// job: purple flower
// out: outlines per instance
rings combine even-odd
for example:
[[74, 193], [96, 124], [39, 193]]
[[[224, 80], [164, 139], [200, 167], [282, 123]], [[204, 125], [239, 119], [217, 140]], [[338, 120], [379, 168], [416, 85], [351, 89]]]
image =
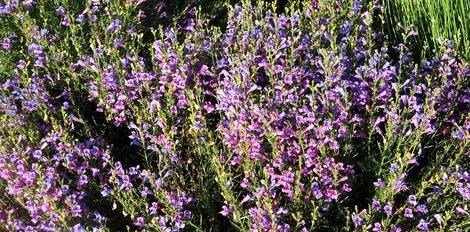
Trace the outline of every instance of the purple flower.
[[422, 219], [419, 222], [418, 226], [417, 224], [417, 229], [421, 230], [422, 231], [429, 231], [429, 224], [426, 220]]
[[226, 216], [232, 212], [233, 210], [230, 208], [224, 205], [222, 208], [222, 211], [218, 212], [221, 214], [226, 217]]
[[85, 175], [81, 175], [79, 179], [78, 184], [79, 186], [86, 185], [88, 182], [88, 177]]
[[112, 23], [108, 26], [107, 31], [107, 32], [112, 34], [116, 33], [119, 28], [120, 28], [121, 24], [121, 23], [120, 19], [116, 18], [115, 17], [112, 21]]
[[372, 205], [372, 209], [375, 211], [380, 211], [381, 209], [381, 205], [379, 201], [375, 199], [373, 199]]
[[81, 14], [74, 20], [79, 23], [86, 21], [85, 20], [85, 15]]
[[415, 195], [409, 195], [408, 199], [408, 203], [409, 203], [414, 206], [415, 205], [417, 205], [417, 199]]
[[142, 228], [144, 225], [145, 224], [144, 219], [143, 217], [138, 217], [135, 222], [134, 225], [138, 226], [136, 227]]
[[114, 38], [113, 44], [115, 48], [118, 48], [123, 46], [123, 39], [117, 38], [115, 40]]
[[192, 215], [191, 211], [187, 210], [186, 209], [183, 213], [183, 217], [186, 219], [190, 219]]
[[94, 51], [97, 57], [98, 56], [99, 57], [103, 55], [104, 54], [102, 49], [100, 48], [96, 48]]
[[72, 107], [70, 106], [69, 102], [64, 102], [62, 108], [63, 106], [63, 109], [67, 111], [68, 110]]
[[435, 214], [434, 217], [440, 226], [442, 223], [442, 215], [440, 214]]
[[396, 163], [392, 163], [390, 169], [392, 173], [396, 173], [398, 170], [398, 165]]
[[86, 230], [84, 226], [80, 224], [76, 224], [74, 227], [73, 225], [72, 232], [86, 232]]
[[414, 29], [411, 29], [407, 35], [409, 37], [415, 36], [418, 35], [418, 31], [417, 33]]
[[179, 230], [184, 228], [185, 226], [185, 225], [180, 215], [175, 215], [174, 218], [174, 229], [172, 230], [176, 231], [180, 231]]
[[248, 195], [244, 197], [240, 203], [241, 204], [243, 204], [253, 199], [250, 197], [252, 196]]
[[3, 49], [8, 50], [10, 47], [10, 43], [11, 41], [9, 37], [5, 37], [3, 40], [2, 47]]
[[466, 211], [467, 210], [459, 206], [456, 207], [457, 212], [459, 212], [459, 213], [468, 215], [470, 214]]
[[336, 200], [338, 197], [338, 192], [336, 190], [332, 189], [326, 189], [325, 192], [325, 196], [327, 199], [328, 200]]
[[407, 190], [408, 188], [406, 184], [403, 180], [401, 176], [394, 184], [393, 187], [394, 190], [398, 192]]
[[79, 217], [82, 212], [82, 207], [81, 209], [80, 205], [74, 205], [72, 209], [72, 216], [75, 217]]
[[355, 214], [352, 217], [352, 219], [354, 223], [356, 226], [360, 226], [364, 225], [364, 221], [363, 220], [359, 215]]
[[196, 31], [194, 27], [195, 25], [195, 23], [193, 19], [192, 18], [188, 18], [183, 22], [182, 27], [182, 28], [188, 32], [192, 33]]
[[467, 183], [465, 184], [461, 182], [458, 182], [456, 185], [456, 189], [459, 194], [466, 200], [470, 200], [470, 183]]
[[459, 140], [463, 140], [464, 136], [465, 136], [464, 131], [463, 129], [459, 129], [461, 130], [456, 130], [456, 131], [452, 133], [452, 137]]
[[94, 216], [95, 215], [93, 219], [93, 221], [97, 223], [101, 223], [106, 220], [105, 217], [104, 217], [98, 212], [94, 212]]
[[413, 218], [413, 213], [412, 209], [408, 208], [407, 207], [404, 211], [404, 216], [407, 218]]
[[354, 14], [358, 14], [361, 9], [362, 0], [355, 0], [353, 4], [352, 11]]
[[165, 228], [166, 228], [166, 225], [168, 221], [168, 218], [165, 216], [160, 216], [159, 219], [158, 223], [160, 227]]
[[59, 6], [56, 10], [57, 13], [61, 16], [65, 16], [65, 8], [63, 6]]
[[428, 212], [428, 209], [427, 209], [426, 205], [421, 204], [416, 207], [416, 212], [418, 212], [424, 214]]
[[384, 212], [388, 215], [386, 216], [391, 216], [393, 212], [392, 213], [393, 209], [392, 206], [390, 204], [386, 204], [388, 205], [384, 206]]
[[391, 229], [390, 232], [400, 232], [403, 230], [399, 227], [394, 225]]
[[64, 17], [61, 23], [63, 26], [70, 26], [71, 21], [69, 17]]
[[26, 67], [26, 63], [25, 60], [21, 59], [23, 60], [19, 60], [16, 67], [21, 70], [25, 68]]
[[288, 215], [289, 214], [287, 209], [280, 207], [276, 212], [277, 215]]
[[149, 208], [151, 216], [152, 215], [156, 215], [158, 211], [159, 207], [157, 203], [156, 202], [152, 202], [151, 207]]
[[372, 183], [375, 184], [373, 185], [379, 188], [385, 188], [385, 182], [381, 179], [379, 178], [376, 182]]
[[243, 188], [246, 188], [250, 186], [251, 185], [250, 181], [246, 178], [243, 178], [243, 180], [241, 184], [239, 185]]
[[27, 10], [31, 9], [32, 5], [34, 4], [34, 0], [26, 0], [24, 1], [23, 2], [23, 6], [25, 10]]
[[106, 197], [110, 195], [108, 194], [110, 194], [112, 190], [105, 186], [104, 186], [102, 191], [100, 192], [103, 197]]
[[345, 21], [342, 28], [340, 29], [340, 33], [344, 35], [346, 35], [350, 33], [352, 27], [352, 23], [350, 21], [346, 20]]
[[152, 195], [153, 194], [152, 191], [149, 190], [148, 187], [143, 187], [145, 188], [141, 191], [141, 195], [143, 198], [147, 198], [147, 197]]
[[30, 112], [32, 112], [36, 110], [37, 108], [37, 104], [35, 100], [32, 100], [24, 102], [24, 107], [25, 111]]
[[375, 225], [374, 226], [372, 230], [372, 231], [377, 232], [378, 232], [382, 231], [382, 227], [381, 223], [377, 222], [373, 224]]
[[32, 154], [32, 156], [36, 159], [40, 159], [42, 156], [42, 151], [40, 150], [35, 150]]

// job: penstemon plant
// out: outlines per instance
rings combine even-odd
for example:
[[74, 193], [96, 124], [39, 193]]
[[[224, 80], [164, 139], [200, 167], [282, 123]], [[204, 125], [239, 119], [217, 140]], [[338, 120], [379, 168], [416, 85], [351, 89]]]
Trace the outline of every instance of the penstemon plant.
[[384, 15], [379, 1], [343, 0], [288, 1], [283, 7], [279, 3], [241, 1], [237, 4], [221, 3], [228, 12], [226, 22], [219, 25], [194, 4], [177, 13], [163, 1], [55, 1], [5, 1], [0, 3], [1, 42], [0, 59], [0, 230], [15, 231], [462, 231], [469, 229], [470, 180], [468, 169], [470, 154], [470, 110], [469, 65], [455, 52], [450, 40], [433, 59], [416, 62], [412, 58], [417, 48], [410, 48], [417, 32], [410, 30], [403, 35], [404, 44], [394, 44], [379, 33]]

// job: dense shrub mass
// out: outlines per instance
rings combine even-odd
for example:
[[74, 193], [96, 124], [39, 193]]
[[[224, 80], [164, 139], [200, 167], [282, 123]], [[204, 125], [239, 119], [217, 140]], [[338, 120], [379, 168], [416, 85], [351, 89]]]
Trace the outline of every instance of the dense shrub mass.
[[383, 17], [381, 2], [354, 0], [290, 1], [282, 9], [276, 4], [245, 2], [228, 6], [227, 24], [216, 25], [196, 8], [188, 8], [174, 15], [164, 2], [138, 0], [92, 1], [0, 1], [0, 137], [0, 230], [13, 231], [331, 231], [468, 231], [470, 227], [470, 176], [468, 172], [470, 156], [470, 71], [467, 61], [455, 55], [452, 42], [446, 44], [443, 55], [417, 62], [410, 58], [417, 49], [405, 43], [418, 35], [414, 30], [407, 31], [404, 44], [390, 44], [380, 32]]

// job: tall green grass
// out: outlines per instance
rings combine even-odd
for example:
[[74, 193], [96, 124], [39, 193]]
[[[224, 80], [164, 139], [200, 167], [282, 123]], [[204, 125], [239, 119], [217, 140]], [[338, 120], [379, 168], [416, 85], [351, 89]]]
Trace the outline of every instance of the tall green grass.
[[459, 53], [468, 61], [470, 57], [470, 1], [466, 0], [383, 0], [386, 14], [385, 21], [385, 31], [391, 40], [402, 40], [402, 32], [410, 27], [414, 27], [418, 35], [413, 41], [415, 48], [421, 50], [421, 55], [431, 56], [436, 53], [441, 53], [444, 47], [440, 45], [448, 40], [452, 40]]

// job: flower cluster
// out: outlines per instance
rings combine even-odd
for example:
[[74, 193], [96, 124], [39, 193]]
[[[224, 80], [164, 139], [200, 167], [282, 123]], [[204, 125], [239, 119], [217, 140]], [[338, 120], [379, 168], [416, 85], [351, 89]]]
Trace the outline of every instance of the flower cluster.
[[3, 224], [12, 230], [33, 231], [39, 230], [44, 231], [70, 230], [63, 222], [71, 219], [78, 224], [74, 225], [80, 227], [84, 224], [91, 225], [96, 228], [104, 228], [107, 219], [93, 208], [93, 200], [88, 191], [91, 186], [107, 186], [110, 166], [110, 154], [102, 148], [102, 142], [94, 140], [89, 140], [82, 143], [67, 143], [60, 133], [52, 133], [45, 137], [41, 146], [36, 148], [27, 145], [28, 141], [19, 139], [18, 143], [26, 145], [20, 149], [2, 150], [0, 155], [1, 177], [1, 184], [7, 198], [2, 198], [0, 211]]
[[[394, 202], [384, 202], [381, 200], [373, 199], [368, 209], [352, 215], [352, 221], [357, 229], [373, 227], [373, 231], [407, 231], [415, 229], [419, 231], [428, 231], [442, 229], [447, 227], [452, 229], [452, 231], [462, 231], [461, 220], [467, 220], [469, 213], [467, 212], [468, 208], [464, 202], [468, 201], [468, 193], [470, 189], [469, 180], [469, 173], [458, 165], [447, 171], [445, 167], [440, 168], [442, 172], [433, 176], [432, 180], [425, 183], [427, 186], [424, 192], [418, 192], [419, 195], [409, 195], [403, 194], [404, 198], [401, 201], [396, 198], [386, 198]], [[376, 184], [378, 192], [386, 192], [388, 187], [391, 193], [399, 194], [399, 191], [391, 186], [389, 187], [385, 184]], [[451, 203], [448, 199], [452, 199]]]

